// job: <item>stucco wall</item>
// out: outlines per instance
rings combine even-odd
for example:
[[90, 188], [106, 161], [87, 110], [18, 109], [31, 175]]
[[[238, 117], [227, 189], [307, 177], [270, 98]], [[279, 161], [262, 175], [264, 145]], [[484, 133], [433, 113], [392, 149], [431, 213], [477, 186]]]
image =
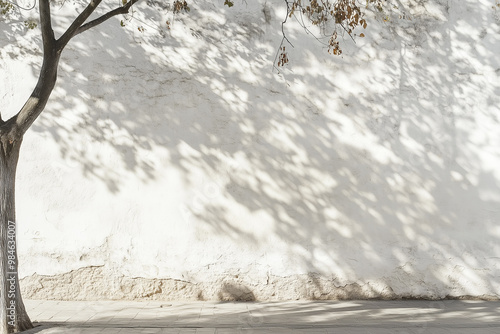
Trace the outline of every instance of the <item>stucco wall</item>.
[[[354, 45], [346, 36], [343, 57], [334, 57], [291, 21], [286, 33], [296, 48], [288, 47], [291, 64], [280, 72], [271, 67], [280, 39], [281, 9], [271, 9], [269, 4], [282, 5], [282, 1], [238, 1], [232, 9], [208, 1], [192, 3], [190, 15], [159, 14], [160, 1], [144, 2], [124, 29], [117, 20], [73, 40], [63, 56], [58, 84], [48, 107], [25, 138], [18, 174], [17, 202], [20, 273], [25, 296], [36, 298], [88, 299], [119, 299], [124, 298], [258, 300], [314, 298], [372, 298], [474, 296], [497, 298], [500, 293], [500, 168], [500, 110], [499, 11], [491, 0], [433, 1], [402, 1], [404, 7], [370, 15], [369, 27]], [[6, 115], [19, 109], [35, 81], [41, 54], [36, 30], [17, 36], [1, 22], [0, 94]], [[75, 10], [70, 3], [56, 12], [56, 22], [63, 26]], [[173, 27], [168, 31], [156, 24], [169, 19]]]

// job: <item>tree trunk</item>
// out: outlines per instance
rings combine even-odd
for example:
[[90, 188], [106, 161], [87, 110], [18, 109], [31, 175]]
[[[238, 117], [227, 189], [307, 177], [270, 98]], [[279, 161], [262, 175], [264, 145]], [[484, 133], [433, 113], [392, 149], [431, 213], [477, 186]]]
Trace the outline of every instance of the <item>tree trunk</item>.
[[[45, 21], [44, 26], [44, 56], [38, 82], [32, 93], [18, 114], [14, 116], [5, 122], [0, 118], [0, 334], [7, 334], [20, 332], [34, 327], [33, 326], [25, 309], [19, 288], [15, 209], [15, 181], [17, 165], [22, 141], [24, 134], [44, 109], [57, 80], [57, 70], [61, 51], [57, 50], [51, 27]], [[41, 11], [45, 11], [45, 19], [50, 19], [49, 0], [40, 0]]]
[[33, 327], [26, 311], [21, 297], [17, 270], [18, 266], [16, 232], [15, 205], [15, 177], [21, 144], [23, 136], [44, 109], [53, 90], [57, 79], [57, 69], [61, 53], [66, 45], [74, 36], [100, 24], [114, 16], [128, 13], [130, 8], [139, 0], [129, 0], [124, 2], [115, 9], [89, 22], [85, 23], [102, 0], [90, 1], [88, 5], [77, 17], [62, 36], [56, 40], [52, 26], [49, 0], [39, 0], [40, 20], [43, 48], [43, 61], [37, 84], [31, 95], [18, 113], [7, 121], [3, 121], [0, 114], [0, 334], [16, 333]]
[[14, 140], [5, 135], [1, 135], [0, 138], [0, 248], [0, 334], [15, 333], [29, 329], [33, 327], [24, 306], [19, 287], [18, 273], [17, 272], [18, 266], [15, 209], [15, 182], [16, 172], [20, 149], [22, 141], [22, 137]]

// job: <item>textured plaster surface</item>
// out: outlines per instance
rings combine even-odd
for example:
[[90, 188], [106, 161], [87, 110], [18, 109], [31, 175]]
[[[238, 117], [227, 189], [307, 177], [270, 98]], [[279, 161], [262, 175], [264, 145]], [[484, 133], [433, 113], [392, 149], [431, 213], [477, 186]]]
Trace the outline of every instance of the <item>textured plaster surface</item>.
[[[101, 28], [78, 36], [63, 54], [58, 84], [47, 108], [24, 139], [18, 173], [17, 206], [20, 274], [25, 295], [34, 298], [83, 299], [271, 300], [417, 297], [430, 299], [463, 296], [494, 298], [500, 295], [500, 131], [500, 65], [499, 12], [490, 1], [404, 1], [383, 13], [370, 13], [369, 27], [355, 44], [346, 37], [343, 57], [333, 57], [291, 20], [286, 32], [295, 48], [287, 46], [290, 65], [278, 72], [271, 66], [281, 39], [282, 0], [236, 2], [232, 9], [207, 1], [193, 2], [189, 15], [160, 11], [163, 1], [144, 1], [124, 28], [114, 19]], [[34, 84], [41, 59], [38, 32], [0, 22], [0, 93], [3, 119], [19, 110]], [[55, 10], [54, 26], [58, 35], [76, 11], [70, 2]], [[158, 23], [172, 21], [170, 30]]]
[[324, 300], [367, 299], [371, 298], [384, 299], [393, 299], [399, 297], [389, 289], [378, 291], [368, 284], [362, 286], [356, 283], [336, 287], [334, 279], [329, 280], [314, 274], [285, 277], [268, 276], [266, 282], [261, 282], [237, 275], [224, 275], [214, 280], [199, 283], [172, 279], [156, 279], [134, 278], [113, 275], [101, 267], [90, 267], [55, 276], [47, 276], [33, 275], [22, 280], [23, 296], [34, 299], [75, 300], [84, 300], [88, 299], [99, 300], [192, 300], [229, 301], [262, 301], [297, 300], [301, 299]]

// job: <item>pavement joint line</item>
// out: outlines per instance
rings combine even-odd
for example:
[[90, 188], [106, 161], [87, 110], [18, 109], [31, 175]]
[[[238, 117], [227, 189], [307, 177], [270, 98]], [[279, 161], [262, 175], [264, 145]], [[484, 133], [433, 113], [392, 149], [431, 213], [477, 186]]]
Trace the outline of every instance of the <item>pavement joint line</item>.
[[182, 326], [168, 325], [129, 325], [119, 324], [111, 325], [103, 323], [91, 324], [74, 324], [54, 322], [45, 322], [41, 323], [36, 323], [42, 326], [64, 327], [79, 328], [111, 328], [134, 329], [138, 329], [142, 328], [147, 329], [192, 329], [215, 328], [228, 329], [232, 328], [245, 329], [270, 329], [275, 328], [298, 329], [323, 329], [346, 328], [367, 328], [365, 327], [381, 329], [405, 328], [412, 329], [425, 327], [426, 329], [433, 328], [451, 328], [464, 329], [487, 328], [500, 328], [500, 324], [481, 324], [481, 326], [477, 326], [464, 324], [455, 325], [445, 324], [435, 324], [439, 326], [433, 326], [413, 324], [413, 325], [406, 323], [384, 324], [372, 324], [368, 323], [360, 324], [341, 324], [337, 325], [333, 324], [317, 325], [310, 324], [306, 325], [267, 324], [266, 325], [248, 326], [235, 326], [238, 324], [218, 324], [196, 325], [180, 325]]

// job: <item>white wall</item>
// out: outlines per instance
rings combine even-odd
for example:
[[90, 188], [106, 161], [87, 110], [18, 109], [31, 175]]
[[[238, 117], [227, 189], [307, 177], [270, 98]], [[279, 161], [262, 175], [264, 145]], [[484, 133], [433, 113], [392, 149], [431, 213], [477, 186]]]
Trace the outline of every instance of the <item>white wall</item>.
[[[492, 1], [403, 1], [404, 7], [370, 16], [369, 27], [354, 45], [346, 36], [343, 57], [329, 56], [324, 48], [292, 22], [286, 31], [295, 48], [286, 45], [291, 64], [279, 73], [271, 67], [281, 38], [282, 1], [273, 1], [272, 21], [265, 21], [264, 1], [237, 2], [232, 9], [206, 1], [192, 3], [190, 15], [158, 14], [159, 2], [143, 3], [125, 29], [116, 20], [75, 38], [63, 55], [58, 85], [46, 110], [26, 136], [18, 171], [17, 210], [21, 274], [26, 295], [35, 298], [63, 298], [260, 299], [396, 297], [499, 296], [500, 218], [500, 103], [499, 10], [492, 8]], [[0, 25], [5, 34], [0, 36], [0, 95], [7, 114], [16, 112], [34, 85], [40, 61], [40, 39], [37, 30], [14, 36], [4, 22]], [[54, 7], [58, 34], [74, 11], [70, 3], [60, 11]], [[155, 27], [169, 19], [173, 28], [161, 35]]]

